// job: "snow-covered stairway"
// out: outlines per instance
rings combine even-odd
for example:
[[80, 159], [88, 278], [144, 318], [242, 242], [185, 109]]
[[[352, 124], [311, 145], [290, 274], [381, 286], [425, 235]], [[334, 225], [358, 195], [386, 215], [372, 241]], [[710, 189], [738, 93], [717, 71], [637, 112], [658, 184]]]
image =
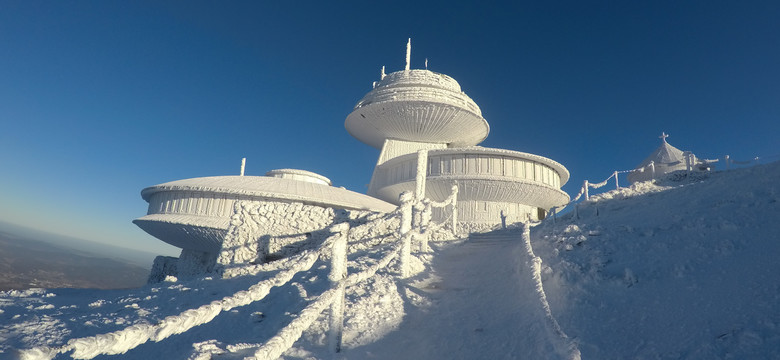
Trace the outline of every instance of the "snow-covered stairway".
[[375, 343], [346, 351], [346, 358], [397, 359], [401, 358], [418, 359], [560, 359], [560, 340], [551, 332], [540, 301], [530, 265], [531, 259], [522, 240], [522, 233], [518, 230], [474, 235], [465, 243], [437, 250], [429, 271], [404, 283], [406, 317], [399, 328]]
[[488, 233], [475, 233], [470, 235], [468, 245], [473, 246], [490, 245], [494, 245], [498, 243], [511, 242], [522, 242], [522, 233], [518, 230], [502, 230]]

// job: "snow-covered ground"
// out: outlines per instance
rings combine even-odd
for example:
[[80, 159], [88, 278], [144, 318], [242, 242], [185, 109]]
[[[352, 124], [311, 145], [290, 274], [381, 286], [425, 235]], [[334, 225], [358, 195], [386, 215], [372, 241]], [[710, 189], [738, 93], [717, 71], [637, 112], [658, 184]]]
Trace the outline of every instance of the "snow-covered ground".
[[[545, 359], [574, 358], [580, 352], [585, 359], [780, 359], [780, 227], [780, 162], [745, 169], [645, 183], [594, 196], [554, 222], [550, 219], [532, 229], [532, 253], [527, 249], [519, 231], [501, 231], [460, 242], [434, 243], [433, 255], [416, 255], [418, 273], [409, 279], [399, 279], [393, 265], [376, 276], [347, 289], [343, 352], [336, 358], [361, 359], [424, 358], [428, 359], [515, 358]], [[280, 260], [255, 277], [169, 281], [132, 290], [90, 290], [62, 289], [0, 292], [0, 358], [12, 357], [16, 349], [63, 345], [70, 339], [107, 333], [135, 324], [155, 324], [166, 317], [227, 297], [281, 271], [286, 260]], [[124, 354], [96, 358], [151, 359], [185, 359], [223, 353], [213, 358], [230, 359], [252, 355], [252, 349], [224, 353], [238, 343], [263, 343], [294, 319], [309, 301], [329, 287], [327, 262], [316, 262], [312, 270], [298, 274], [287, 284], [273, 289], [264, 300], [219, 314], [213, 321], [157, 342], [147, 342]], [[288, 359], [329, 358], [326, 311], [283, 356]], [[365, 270], [396, 247], [390, 241], [350, 252], [349, 273]], [[541, 258], [542, 292], [538, 288], [535, 255]], [[68, 352], [55, 358], [70, 358]]]
[[545, 261], [544, 284], [553, 312], [563, 329], [576, 340], [585, 359], [780, 359], [780, 197], [780, 162], [689, 178], [677, 176], [656, 185], [647, 182], [596, 196], [554, 224], [548, 221], [535, 229], [534, 248]]

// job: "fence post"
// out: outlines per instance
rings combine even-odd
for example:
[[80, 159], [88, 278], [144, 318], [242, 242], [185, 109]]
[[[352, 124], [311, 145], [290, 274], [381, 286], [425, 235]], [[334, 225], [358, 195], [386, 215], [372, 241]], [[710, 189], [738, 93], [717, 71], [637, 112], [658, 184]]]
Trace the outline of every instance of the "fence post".
[[343, 223], [334, 226], [333, 228], [338, 234], [332, 246], [331, 266], [331, 270], [328, 277], [332, 287], [337, 287], [338, 291], [336, 297], [331, 304], [330, 308], [329, 331], [329, 346], [332, 353], [337, 353], [341, 351], [345, 292], [345, 287], [344, 280], [347, 274], [347, 236], [349, 228], [349, 224]]
[[651, 169], [651, 180], [655, 179], [655, 168], [654, 161], [651, 161], [649, 164], [649, 165]]
[[399, 235], [401, 239], [402, 244], [399, 256], [400, 276], [405, 279], [409, 274], [409, 267], [411, 248], [411, 234], [413, 211], [413, 194], [407, 191], [400, 194], [399, 199], [401, 203], [400, 207], [401, 215], [399, 231]]
[[616, 188], [616, 190], [618, 190], [620, 189], [619, 184], [618, 175], [618, 171], [615, 171], [614, 173]]
[[589, 185], [588, 180], [584, 180], [583, 189], [584, 187], [584, 193], [586, 200], [589, 200], [589, 188], [588, 190]]
[[423, 199], [422, 203], [424, 206], [420, 216], [421, 222], [421, 229], [420, 248], [420, 252], [430, 252], [431, 250], [428, 244], [428, 241], [430, 237], [429, 228], [432, 215], [432, 205], [430, 199]]
[[400, 274], [401, 278], [405, 278], [409, 277], [410, 273], [411, 244], [412, 232], [407, 232], [409, 233], [403, 234], [401, 239], [402, 243], [400, 257]]

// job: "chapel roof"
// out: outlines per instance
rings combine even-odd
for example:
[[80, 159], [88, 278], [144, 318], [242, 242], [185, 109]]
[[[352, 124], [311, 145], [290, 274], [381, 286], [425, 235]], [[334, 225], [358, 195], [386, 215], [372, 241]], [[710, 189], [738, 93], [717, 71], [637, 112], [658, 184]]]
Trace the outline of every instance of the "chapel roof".
[[684, 152], [669, 144], [666, 140], [667, 134], [663, 133], [661, 137], [663, 141], [661, 145], [636, 168], [641, 168], [649, 165], [651, 161], [655, 164], [668, 164], [685, 163]]

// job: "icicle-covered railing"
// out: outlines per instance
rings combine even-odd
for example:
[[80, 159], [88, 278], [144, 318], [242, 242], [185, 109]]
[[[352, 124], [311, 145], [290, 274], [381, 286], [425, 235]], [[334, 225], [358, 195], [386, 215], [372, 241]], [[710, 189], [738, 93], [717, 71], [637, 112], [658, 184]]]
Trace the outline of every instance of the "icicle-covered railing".
[[[345, 229], [340, 239], [334, 239], [332, 249], [332, 266], [329, 278], [332, 283], [331, 288], [324, 292], [301, 312], [299, 316], [265, 343], [259, 344], [249, 344], [245, 343], [226, 346], [227, 351], [234, 352], [255, 348], [254, 357], [258, 359], [273, 359], [277, 358], [287, 351], [314, 322], [326, 306], [331, 306], [329, 322], [329, 346], [332, 352], [340, 352], [343, 318], [343, 307], [344, 293], [347, 288], [375, 276], [378, 271], [387, 267], [393, 259], [403, 251], [405, 244], [403, 235], [393, 248], [381, 259], [376, 264], [361, 272], [347, 276], [346, 269], [347, 243], [346, 245], [347, 233]], [[408, 232], [412, 229], [406, 229], [404, 224], [411, 225], [411, 216], [410, 211], [404, 211], [413, 205], [409, 198], [399, 208], [398, 212], [402, 218], [400, 227]], [[400, 264], [402, 276], [404, 265]], [[406, 219], [403, 214], [407, 214]]]
[[400, 274], [402, 278], [406, 278], [410, 276], [410, 261], [412, 245], [412, 240], [417, 238], [420, 252], [428, 252], [431, 250], [428, 244], [432, 232], [444, 226], [447, 222], [447, 219], [438, 224], [431, 225], [432, 209], [435, 207], [440, 208], [450, 206], [452, 214], [450, 219], [453, 232], [453, 236], [457, 234], [457, 204], [458, 186], [456, 184], [452, 186], [452, 193], [448, 198], [441, 202], [436, 202], [429, 199], [415, 197], [411, 192], [404, 192], [399, 197], [401, 204], [399, 207], [401, 218], [401, 223], [399, 229], [399, 236], [401, 240], [400, 256], [399, 260], [400, 266]]
[[618, 171], [614, 171], [611, 175], [601, 182], [597, 183], [592, 183], [588, 180], [584, 180], [579, 192], [576, 196], [567, 203], [563, 205], [556, 206], [550, 209], [554, 222], [558, 210], [570, 205], [574, 204], [580, 200], [583, 195], [585, 196], [585, 200], [589, 200], [590, 195], [589, 190], [590, 188], [597, 189], [607, 185], [610, 179], [615, 178], [615, 185], [616, 189], [620, 189], [618, 175], [625, 173], [638, 172], [651, 171], [654, 178], [655, 170], [655, 163], [651, 161], [647, 166], [629, 170]]
[[[681, 164], [680, 161], [665, 163], [656, 163], [651, 161], [648, 165], [630, 170], [614, 171], [611, 175], [601, 182], [597, 183], [593, 183], [588, 180], [584, 180], [579, 192], [572, 200], [565, 204], [551, 208], [551, 213], [554, 219], [558, 210], [578, 202], [584, 194], [585, 200], [589, 200], [590, 194], [589, 189], [597, 189], [607, 185], [610, 179], [614, 178], [616, 189], [620, 189], [618, 174], [651, 171], [651, 179], [655, 179], [655, 171], [656, 165], [664, 165], [668, 166]], [[696, 165], [710, 165], [719, 162], [720, 159], [702, 159], [695, 157], [692, 153], [686, 152], [686, 163], [688, 172], [692, 171]], [[780, 154], [767, 157], [755, 157], [751, 160], [739, 161], [732, 160], [728, 154], [724, 156], [725, 169], [729, 169], [731, 164], [742, 165], [759, 164], [760, 159], [780, 158]]]
[[[340, 352], [341, 340], [341, 329], [343, 321], [343, 305], [346, 280], [347, 264], [346, 260], [347, 252], [347, 240], [349, 228], [347, 224], [340, 224], [333, 227], [334, 235], [328, 239], [331, 243], [331, 271], [329, 276], [332, 286], [320, 295], [310, 304], [300, 312], [299, 316], [264, 343], [258, 344], [251, 344], [245, 343], [229, 345], [225, 348], [230, 352], [235, 352], [248, 349], [257, 348], [253, 356], [258, 359], [277, 359], [300, 338], [304, 331], [310, 327], [326, 307], [331, 306], [329, 333], [331, 352]], [[199, 355], [209, 355], [204, 353]]]
[[[221, 313], [259, 301], [266, 297], [272, 288], [286, 285], [299, 272], [308, 271], [327, 250], [331, 250], [331, 287], [304, 309], [299, 316], [264, 344], [239, 344], [227, 346], [228, 351], [233, 352], [256, 347], [255, 358], [276, 358], [289, 348], [316, 319], [325, 307], [330, 306], [337, 319], [331, 319], [330, 347], [333, 352], [339, 351], [341, 344], [341, 324], [343, 317], [343, 301], [345, 289], [375, 276], [378, 271], [387, 267], [394, 258], [400, 255], [399, 270], [401, 278], [409, 277], [409, 260], [411, 249], [411, 239], [416, 236], [422, 241], [420, 251], [427, 251], [427, 239], [433, 230], [444, 226], [445, 222], [431, 225], [431, 208], [451, 206], [453, 230], [457, 222], [457, 184], [451, 196], [443, 202], [435, 202], [425, 199], [416, 204], [411, 194], [401, 198], [402, 204], [394, 214], [401, 219], [398, 234], [399, 239], [394, 247], [377, 263], [360, 273], [347, 276], [346, 271], [347, 242], [349, 227], [346, 223], [333, 225], [330, 230], [335, 233], [317, 249], [305, 251], [283, 262], [288, 266], [271, 278], [261, 281], [244, 290], [202, 306], [169, 316], [156, 324], [138, 324], [113, 332], [69, 340], [65, 345], [58, 347], [41, 347], [20, 351], [21, 360], [49, 360], [60, 354], [71, 352], [70, 357], [76, 359], [91, 359], [97, 356], [122, 354], [149, 341], [159, 342], [173, 335], [180, 334], [211, 321]], [[274, 270], [270, 264], [254, 265], [247, 275], [255, 275], [262, 271]], [[413, 224], [413, 219], [416, 214], [420, 220]], [[415, 204], [420, 210], [414, 214]]]
[[574, 360], [579, 360], [581, 356], [580, 352], [575, 342], [570, 339], [565, 333], [553, 315], [545, 293], [541, 276], [541, 267], [542, 261], [540, 257], [536, 256], [531, 245], [530, 234], [530, 226], [524, 222], [522, 232], [522, 238], [526, 252], [529, 259], [527, 264], [530, 268], [535, 287], [540, 300], [544, 315], [553, 333], [558, 336], [564, 346], [560, 347], [556, 347], [564, 358]]
[[245, 290], [240, 291], [234, 294], [193, 309], [187, 310], [177, 315], [171, 315], [156, 324], [137, 324], [118, 331], [87, 337], [72, 339], [63, 346], [54, 348], [48, 347], [43, 347], [20, 351], [22, 360], [38, 360], [51, 359], [58, 354], [72, 351], [71, 358], [78, 359], [91, 359], [99, 355], [109, 355], [122, 354], [148, 341], [158, 342], [172, 335], [180, 334], [200, 325], [208, 323], [221, 313], [237, 307], [244, 306], [261, 300], [267, 296], [272, 288], [285, 285], [299, 272], [308, 271], [326, 250], [331, 248], [335, 242], [341, 238], [345, 241], [347, 224], [337, 224], [331, 229], [338, 232], [329, 238], [316, 250], [309, 250], [297, 255], [289, 263], [289, 267], [281, 271], [271, 278], [259, 282]]
[[187, 310], [177, 315], [170, 315], [157, 324], [137, 324], [118, 331], [87, 337], [72, 339], [66, 345], [55, 348], [44, 347], [21, 351], [21, 358], [25, 360], [51, 359], [58, 354], [73, 351], [70, 356], [75, 359], [91, 359], [99, 355], [110, 355], [121, 354], [149, 341], [158, 342], [172, 335], [183, 333], [195, 327], [209, 322], [223, 312], [261, 300], [270, 292], [271, 288], [281, 286], [289, 282], [297, 273], [310, 269], [319, 257], [320, 251], [307, 251], [299, 256], [299, 260], [273, 277], [259, 282], [247, 289], [194, 309]]

